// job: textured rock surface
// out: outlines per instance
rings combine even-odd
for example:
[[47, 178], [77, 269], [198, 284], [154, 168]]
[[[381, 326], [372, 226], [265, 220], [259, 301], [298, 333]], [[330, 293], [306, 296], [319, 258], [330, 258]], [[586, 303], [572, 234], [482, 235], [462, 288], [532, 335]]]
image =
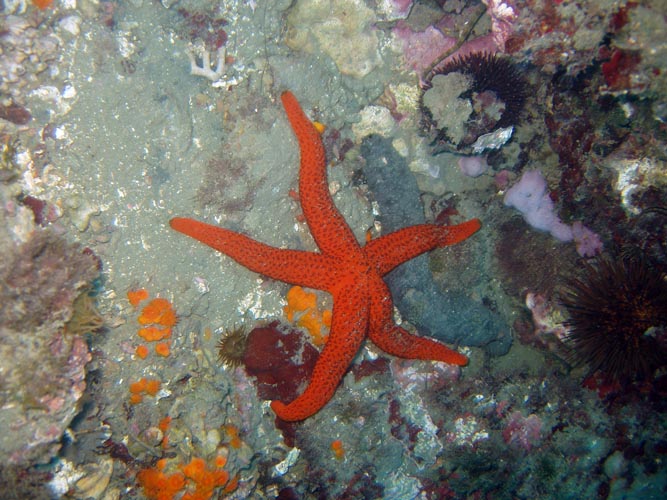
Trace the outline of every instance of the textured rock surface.
[[[91, 359], [87, 344], [81, 337], [65, 333], [65, 325], [72, 318], [74, 301], [91, 283], [98, 274], [97, 263], [94, 257], [84, 253], [80, 246], [68, 244], [63, 238], [45, 230], [35, 230], [27, 242], [19, 245], [8, 245], [10, 251], [4, 252], [0, 270], [0, 426], [4, 431], [0, 436], [0, 458], [2, 463], [27, 464], [48, 462], [59, 448], [62, 435], [78, 411], [77, 403], [85, 388], [85, 365]], [[3, 226], [1, 230], [0, 239], [12, 241]]]
[[345, 0], [339, 1], [323, 0], [299, 1], [288, 17], [290, 29], [286, 42], [291, 48], [313, 52], [317, 46], [334, 60], [341, 73], [358, 78], [364, 77], [380, 64], [378, 49], [379, 42], [377, 33], [372, 26], [376, 19], [374, 13], [360, 0]]
[[[505, 355], [511, 344], [511, 337], [508, 326], [496, 315], [461, 292], [444, 292], [434, 281], [429, 267], [427, 255], [423, 255], [402, 265], [386, 276], [396, 305], [404, 318], [417, 327], [420, 333], [453, 344], [484, 347], [490, 355]], [[381, 211], [380, 220], [385, 234], [405, 226], [424, 223], [423, 209], [420, 202], [420, 195], [416, 182], [405, 161], [393, 148], [390, 141], [376, 136], [369, 136], [362, 144], [362, 155], [366, 161], [364, 173]]]

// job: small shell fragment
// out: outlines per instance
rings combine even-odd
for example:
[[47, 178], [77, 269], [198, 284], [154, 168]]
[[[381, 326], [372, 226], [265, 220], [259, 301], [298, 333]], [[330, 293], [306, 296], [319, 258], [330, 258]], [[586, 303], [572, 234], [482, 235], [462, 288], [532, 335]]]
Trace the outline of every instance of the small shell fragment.
[[100, 460], [98, 463], [89, 464], [84, 467], [86, 474], [75, 483], [76, 498], [92, 498], [96, 500], [100, 498], [109, 484], [113, 468], [113, 459], [108, 458]]
[[287, 473], [290, 468], [295, 464], [299, 457], [300, 453], [300, 449], [293, 447], [288, 453], [285, 459], [281, 462], [274, 466], [274, 471], [273, 476], [278, 477], [282, 476]]

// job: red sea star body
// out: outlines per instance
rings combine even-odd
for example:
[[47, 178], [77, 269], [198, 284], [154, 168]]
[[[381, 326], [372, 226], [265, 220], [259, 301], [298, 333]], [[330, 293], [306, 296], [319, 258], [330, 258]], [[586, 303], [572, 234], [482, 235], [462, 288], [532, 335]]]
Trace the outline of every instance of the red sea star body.
[[390, 292], [382, 277], [398, 265], [434, 248], [454, 244], [466, 239], [480, 228], [480, 221], [475, 219], [450, 227], [427, 224], [411, 226], [377, 238], [362, 247], [334, 204], [328, 189], [325, 152], [319, 133], [304, 113], [292, 93], [284, 92], [281, 97], [289, 121], [299, 142], [301, 157], [299, 180], [299, 197], [304, 216], [320, 252], [313, 252], [274, 248], [235, 232], [186, 218], [175, 218], [170, 221], [171, 227], [227, 255], [250, 270], [284, 282], [327, 291], [333, 295], [333, 315], [329, 338], [314, 368], [310, 383], [303, 393], [290, 403], [273, 400], [271, 407], [280, 418], [287, 421], [302, 420], [318, 412], [331, 398], [366, 336], [385, 352], [403, 358], [433, 360], [464, 366], [468, 358], [434, 340], [413, 335], [393, 322], [393, 303]]

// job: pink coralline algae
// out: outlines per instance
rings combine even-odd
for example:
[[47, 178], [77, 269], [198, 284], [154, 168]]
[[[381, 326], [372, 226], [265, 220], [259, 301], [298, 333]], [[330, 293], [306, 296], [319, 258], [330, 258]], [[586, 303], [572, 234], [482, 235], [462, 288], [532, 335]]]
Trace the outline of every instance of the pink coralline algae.
[[543, 295], [538, 293], [528, 292], [525, 299], [525, 304], [532, 314], [532, 325], [529, 321], [517, 327], [517, 334], [522, 343], [532, 345], [558, 353], [562, 352], [562, 343], [567, 335], [567, 330], [563, 323], [562, 312], [557, 308], [555, 308], [553, 302], [549, 300]]
[[485, 156], [464, 156], [458, 159], [458, 165], [464, 175], [471, 177], [477, 177], [481, 175], [486, 172], [490, 168], [487, 162]]
[[506, 425], [502, 432], [503, 438], [508, 445], [528, 451], [540, 443], [542, 435], [542, 423], [538, 416], [534, 414], [524, 417], [520, 411], [515, 411], [508, 416]]
[[487, 13], [491, 18], [491, 30], [492, 38], [498, 50], [504, 51], [506, 42], [508, 41], [514, 30], [513, 23], [517, 17], [517, 13], [516, 8], [510, 0], [482, 0], [487, 7]]
[[459, 379], [461, 372], [461, 368], [454, 365], [442, 364], [438, 363], [431, 366], [423, 363], [416, 363], [410, 360], [406, 360], [398, 358], [395, 358], [390, 361], [390, 366], [392, 374], [398, 385], [404, 390], [410, 392], [418, 392], [422, 390], [436, 391], [452, 385]]
[[553, 334], [559, 338], [563, 338], [566, 332], [561, 322], [553, 320], [554, 314], [553, 305], [543, 295], [530, 292], [526, 296], [526, 305], [532, 314], [533, 322], [537, 332], [544, 334], [546, 333]]
[[415, 32], [405, 23], [401, 21], [397, 25], [394, 30], [394, 34], [402, 41], [405, 60], [408, 67], [421, 73], [425, 69], [441, 54], [454, 47], [457, 40], [453, 37], [447, 37], [443, 33], [433, 26], [429, 26], [423, 32]]
[[[427, 68], [440, 56], [450, 51], [454, 52], [442, 62], [445, 63], [454, 57], [462, 57], [472, 53], [481, 52], [492, 53], [505, 52], [505, 45], [514, 32], [514, 22], [517, 17], [516, 8], [509, 1], [486, 0], [482, 2], [487, 6], [486, 14], [491, 18], [491, 29], [489, 33], [468, 40], [455, 50], [459, 42], [458, 35], [459, 30], [452, 28], [461, 22], [461, 16], [467, 14], [446, 14], [437, 22], [420, 31], [415, 31], [407, 22], [399, 21], [393, 31], [394, 35], [403, 42], [403, 54], [408, 67], [420, 73]], [[469, 19], [466, 23], [473, 23], [475, 19]]]
[[384, 20], [393, 21], [407, 18], [413, 6], [413, 0], [390, 0], [388, 1], [380, 2], [378, 15]]
[[[398, 37], [403, 40], [404, 48], [404, 55], [408, 67], [421, 73], [435, 61], [437, 57], [454, 48], [458, 42], [456, 38], [443, 35], [439, 30], [431, 26], [422, 32], [414, 32], [399, 23], [394, 31]], [[465, 43], [448, 57], [443, 60], [441, 64], [445, 64], [457, 57], [463, 57], [475, 53], [487, 53], [491, 54], [502, 52], [502, 48], [497, 45], [492, 34], [478, 37]]]

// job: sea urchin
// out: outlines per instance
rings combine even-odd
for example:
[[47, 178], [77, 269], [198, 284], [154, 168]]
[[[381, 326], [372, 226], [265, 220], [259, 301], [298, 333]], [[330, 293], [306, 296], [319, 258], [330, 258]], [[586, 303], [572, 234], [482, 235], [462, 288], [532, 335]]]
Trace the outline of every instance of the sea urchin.
[[517, 123], [528, 93], [525, 79], [521, 76], [517, 67], [509, 58], [485, 52], [481, 52], [453, 58], [427, 76], [424, 83], [424, 91], [421, 97], [421, 107], [423, 115], [423, 128], [435, 135], [434, 144], [443, 143], [459, 151], [464, 151], [482, 135], [511, 126]]
[[588, 364], [592, 373], [599, 370], [618, 380], [651, 377], [655, 369], [665, 364], [664, 338], [667, 325], [667, 282], [664, 274], [657, 271], [643, 258], [600, 258], [596, 263], [587, 265], [586, 277], [569, 280], [560, 300], [571, 317], [565, 322], [569, 331], [566, 339], [573, 361]]

